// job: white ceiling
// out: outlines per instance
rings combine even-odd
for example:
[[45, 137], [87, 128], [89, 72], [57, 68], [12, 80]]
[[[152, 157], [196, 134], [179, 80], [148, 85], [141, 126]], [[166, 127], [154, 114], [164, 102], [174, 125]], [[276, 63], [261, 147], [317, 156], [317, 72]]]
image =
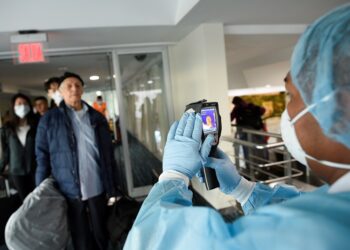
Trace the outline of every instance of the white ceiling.
[[[227, 60], [227, 65], [242, 64], [249, 64], [253, 61], [258, 64], [261, 63], [267, 63], [263, 61], [259, 62], [256, 58], [268, 55], [270, 58], [272, 54], [276, 54], [283, 50], [293, 48], [297, 41], [300, 36], [295, 34], [287, 35], [283, 35], [226, 35], [225, 40]], [[280, 60], [279, 58], [276, 60]]]
[[20, 0], [10, 0], [1, 6], [0, 14], [5, 22], [0, 22], [0, 31], [10, 31], [24, 29], [56, 30], [77, 28], [121, 27], [154, 26], [163, 25], [176, 25], [200, 0], [149, 0], [145, 1], [135, 0], [106, 0], [102, 1], [80, 0], [62, 0], [58, 2], [43, 0], [30, 1]]
[[63, 48], [142, 43], [177, 42], [202, 23], [219, 22], [228, 25], [284, 24], [307, 24], [335, 6], [349, 2], [345, 0], [222, 0], [149, 0], [145, 1], [135, 0], [106, 0], [102, 1], [84, 0], [77, 0], [73, 1], [67, 0], [56, 1], [38, 0], [34, 1], [18, 0], [5, 0], [1, 2], [0, 15], [0, 55], [12, 50], [9, 41], [11, 36], [19, 30], [34, 29], [47, 32], [49, 40], [49, 48]]
[[[348, 0], [214, 0], [107, 0], [102, 1], [84, 0], [66, 0], [56, 1], [38, 0], [34, 1], [18, 0], [5, 0], [1, 2], [0, 15], [0, 58], [12, 56], [10, 40], [11, 35], [17, 34], [18, 30], [35, 29], [48, 34], [48, 51], [56, 51], [62, 49], [82, 47], [137, 44], [173, 44], [179, 41], [202, 23], [220, 22], [227, 26], [244, 25], [299, 25], [307, 24], [327, 11], [339, 5], [349, 2]], [[56, 75], [62, 72], [61, 67], [66, 66], [72, 71], [77, 71], [87, 78], [92, 71], [104, 70], [103, 75], [111, 75], [106, 70], [106, 54], [85, 56], [52, 57], [48, 64], [14, 65], [12, 61], [0, 61], [0, 82], [13, 85], [27, 87], [40, 90], [44, 80], [52, 75]], [[227, 64], [250, 64], [257, 58], [261, 58], [268, 53], [289, 50], [295, 43], [298, 35], [282, 36], [259, 36], [250, 35], [236, 36], [227, 35], [225, 40], [228, 55], [233, 55], [232, 60]]]

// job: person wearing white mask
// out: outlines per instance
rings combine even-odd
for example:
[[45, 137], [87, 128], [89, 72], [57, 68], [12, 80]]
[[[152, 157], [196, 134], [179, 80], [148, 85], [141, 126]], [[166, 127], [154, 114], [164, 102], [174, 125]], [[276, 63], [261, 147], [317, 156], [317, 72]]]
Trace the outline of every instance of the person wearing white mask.
[[[270, 249], [349, 249], [350, 243], [350, 70], [350, 3], [332, 11], [312, 23], [300, 38], [294, 50], [291, 62], [291, 70], [285, 80], [285, 86], [291, 98], [282, 117], [281, 130], [286, 147], [297, 160], [306, 165], [317, 175], [328, 183], [312, 192], [302, 193], [292, 186], [277, 185], [272, 188], [266, 185], [249, 181], [240, 175], [231, 160], [219, 149], [214, 157], [208, 157], [213, 138], [209, 136], [201, 144], [202, 124], [200, 116], [192, 114], [184, 114], [180, 121], [173, 124], [169, 132], [163, 158], [163, 172], [143, 204], [128, 236], [124, 249]], [[204, 166], [215, 169], [222, 192], [235, 198], [241, 205], [246, 215], [231, 223], [227, 223], [216, 210], [205, 207], [192, 207], [192, 193], [188, 188], [189, 180]]]
[[11, 101], [13, 112], [12, 117], [0, 130], [0, 137], [1, 147], [3, 151], [0, 160], [0, 174], [3, 173], [7, 165], [9, 166], [8, 172], [17, 190], [22, 201], [35, 187], [34, 177], [36, 168], [35, 151], [35, 140], [37, 125], [38, 122], [36, 117], [33, 112], [30, 100], [26, 95], [20, 93], [13, 96]]
[[44, 86], [48, 96], [51, 101], [50, 104], [50, 109], [57, 107], [58, 107], [63, 98], [60, 93], [58, 89], [59, 89], [59, 83], [60, 79], [57, 77], [50, 77], [44, 84]]

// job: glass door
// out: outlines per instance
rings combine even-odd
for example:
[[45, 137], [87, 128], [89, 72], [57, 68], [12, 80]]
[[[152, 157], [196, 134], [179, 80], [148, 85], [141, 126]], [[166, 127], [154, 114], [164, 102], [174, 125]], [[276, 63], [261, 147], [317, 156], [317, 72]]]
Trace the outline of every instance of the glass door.
[[164, 65], [165, 51], [146, 51], [142, 52], [116, 51], [114, 55], [114, 59], [116, 76], [116, 82], [120, 109], [122, 138], [124, 149], [127, 185], [130, 196], [143, 196], [147, 194], [152, 185], [158, 181], [158, 177], [162, 171], [162, 157], [170, 120], [172, 119], [171, 104], [169, 97], [169, 93], [167, 72]]

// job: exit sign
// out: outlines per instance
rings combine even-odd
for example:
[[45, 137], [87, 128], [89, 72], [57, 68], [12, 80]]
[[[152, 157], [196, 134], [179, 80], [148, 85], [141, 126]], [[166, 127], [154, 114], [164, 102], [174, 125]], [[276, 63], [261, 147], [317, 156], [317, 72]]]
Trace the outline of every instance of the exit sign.
[[18, 62], [22, 64], [29, 63], [34, 63], [45, 62], [45, 59], [43, 51], [43, 45], [44, 44], [36, 42], [38, 43], [19, 43], [17, 47], [18, 55]]

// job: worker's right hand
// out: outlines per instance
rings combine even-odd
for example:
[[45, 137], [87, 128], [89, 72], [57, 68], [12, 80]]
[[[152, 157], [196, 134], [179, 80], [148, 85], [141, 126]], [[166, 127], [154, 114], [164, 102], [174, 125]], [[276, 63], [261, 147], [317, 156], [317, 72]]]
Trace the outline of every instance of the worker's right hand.
[[163, 157], [163, 171], [176, 171], [187, 176], [190, 179], [202, 168], [206, 161], [210, 151], [214, 138], [212, 135], [207, 136], [204, 142], [201, 141], [202, 131], [202, 120], [199, 114], [195, 115], [194, 113], [185, 113], [179, 122], [175, 122], [171, 127], [169, 131]]
[[232, 193], [233, 190], [237, 187], [240, 182], [241, 178], [242, 178], [238, 172], [234, 164], [224, 152], [218, 148], [217, 149], [214, 157], [208, 157], [205, 167], [209, 167], [215, 169], [216, 175], [220, 185], [220, 190], [225, 193], [228, 194]]

